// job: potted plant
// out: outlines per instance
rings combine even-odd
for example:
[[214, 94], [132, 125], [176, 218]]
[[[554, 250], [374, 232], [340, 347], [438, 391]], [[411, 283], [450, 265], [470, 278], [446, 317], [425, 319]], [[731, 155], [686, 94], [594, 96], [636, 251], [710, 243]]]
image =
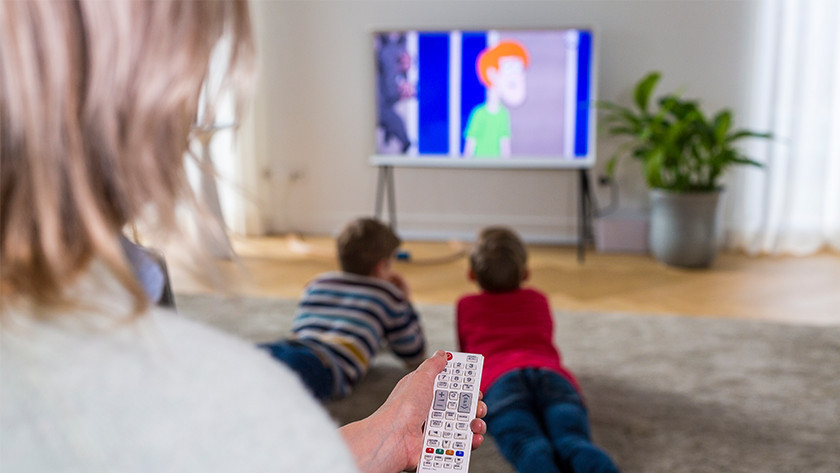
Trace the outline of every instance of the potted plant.
[[651, 106], [651, 95], [661, 76], [660, 72], [650, 72], [635, 85], [633, 107], [627, 107], [609, 102], [599, 102], [598, 106], [603, 110], [601, 122], [609, 135], [627, 138], [625, 142], [608, 161], [606, 169], [607, 176], [613, 177], [617, 161], [628, 156], [641, 162], [645, 179], [651, 191], [651, 214], [649, 238], [650, 250], [657, 259], [669, 265], [688, 267], [708, 267], [717, 253], [717, 210], [722, 190], [721, 178], [730, 167], [737, 165], [763, 166], [762, 164], [744, 155], [737, 149], [736, 144], [746, 138], [770, 138], [771, 134], [732, 128], [732, 111], [726, 108], [707, 118], [697, 101], [685, 99], [674, 93], [662, 96]]

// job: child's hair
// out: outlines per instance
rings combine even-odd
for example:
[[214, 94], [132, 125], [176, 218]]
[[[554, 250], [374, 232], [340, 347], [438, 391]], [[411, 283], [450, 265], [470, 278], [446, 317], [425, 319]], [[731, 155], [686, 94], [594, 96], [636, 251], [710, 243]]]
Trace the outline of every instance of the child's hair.
[[487, 69], [492, 68], [499, 69], [499, 62], [501, 58], [513, 56], [518, 57], [523, 60], [523, 64], [526, 68], [529, 63], [529, 56], [527, 50], [518, 42], [510, 40], [505, 40], [495, 45], [494, 47], [487, 49], [480, 53], [476, 62], [476, 68], [479, 79], [484, 85], [488, 87], [492, 85], [487, 73]]
[[369, 218], [358, 218], [347, 224], [338, 236], [337, 245], [339, 263], [342, 271], [355, 274], [367, 276], [371, 275], [379, 262], [392, 256], [402, 242], [392, 229], [377, 220]]
[[496, 293], [513, 291], [519, 288], [526, 275], [527, 252], [523, 243], [514, 231], [506, 227], [495, 226], [483, 229], [479, 234], [470, 256], [470, 267], [480, 287], [486, 291]]

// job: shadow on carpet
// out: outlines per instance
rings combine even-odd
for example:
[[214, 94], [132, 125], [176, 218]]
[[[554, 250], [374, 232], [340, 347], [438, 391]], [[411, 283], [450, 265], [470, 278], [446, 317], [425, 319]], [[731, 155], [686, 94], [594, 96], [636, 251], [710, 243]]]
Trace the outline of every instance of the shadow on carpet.
[[[816, 327], [721, 319], [555, 311], [555, 338], [563, 353], [565, 363], [578, 375], [590, 412], [593, 436], [625, 473], [785, 472], [840, 473], [840, 327]], [[207, 295], [177, 295], [179, 313], [258, 343], [288, 335], [295, 304], [291, 299], [231, 298]], [[385, 354], [378, 356], [368, 374], [350, 397], [326, 406], [340, 425], [366, 416], [383, 402], [396, 382], [406, 373], [395, 357]], [[448, 306], [418, 306], [431, 349], [456, 349], [452, 309]], [[489, 437], [483, 446], [473, 453], [469, 471], [477, 473], [514, 473]]]

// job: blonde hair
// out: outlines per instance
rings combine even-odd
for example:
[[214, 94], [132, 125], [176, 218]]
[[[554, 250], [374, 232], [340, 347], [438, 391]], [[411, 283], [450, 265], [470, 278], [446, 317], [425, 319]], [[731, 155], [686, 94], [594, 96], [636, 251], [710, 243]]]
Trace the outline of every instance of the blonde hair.
[[481, 231], [470, 255], [470, 267], [480, 287], [486, 291], [496, 293], [513, 291], [519, 288], [527, 273], [527, 252], [523, 243], [516, 233], [507, 227], [496, 226], [486, 228]]
[[146, 306], [145, 298], [127, 263], [117, 240], [123, 226], [150, 212], [159, 228], [176, 230], [176, 203], [195, 199], [185, 176], [184, 162], [193, 126], [212, 123], [213, 106], [207, 106], [203, 115], [197, 116], [202, 87], [207, 77], [211, 53], [221, 37], [233, 38], [227, 80], [237, 84], [250, 75], [253, 53], [248, 7], [243, 1], [106, 1], [94, 0], [40, 1], [0, 2], [0, 259], [0, 296], [22, 296], [44, 306], [66, 302], [65, 288], [98, 257], [133, 294], [138, 309]]

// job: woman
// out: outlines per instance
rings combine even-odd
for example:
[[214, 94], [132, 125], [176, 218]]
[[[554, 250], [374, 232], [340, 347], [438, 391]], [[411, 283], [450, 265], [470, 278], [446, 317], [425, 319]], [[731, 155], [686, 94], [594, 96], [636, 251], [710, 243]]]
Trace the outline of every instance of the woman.
[[[239, 86], [248, 78], [253, 56], [247, 5], [241, 2], [110, 2], [80, 0], [0, 2], [0, 308], [2, 372], [0, 379], [0, 433], [4, 471], [186, 471], [393, 472], [416, 466], [421, 451], [422, 425], [430, 405], [433, 379], [446, 363], [440, 352], [399, 382], [385, 404], [370, 417], [337, 430], [325, 412], [307, 394], [295, 376], [249, 344], [150, 306], [122, 251], [119, 236], [124, 227], [141, 219], [160, 230], [178, 234], [176, 213], [194, 201], [182, 163], [194, 127], [213, 123], [212, 106], [198, 107], [211, 53], [222, 38], [231, 38], [228, 80]], [[472, 422], [475, 448], [482, 442], [483, 420]]]

